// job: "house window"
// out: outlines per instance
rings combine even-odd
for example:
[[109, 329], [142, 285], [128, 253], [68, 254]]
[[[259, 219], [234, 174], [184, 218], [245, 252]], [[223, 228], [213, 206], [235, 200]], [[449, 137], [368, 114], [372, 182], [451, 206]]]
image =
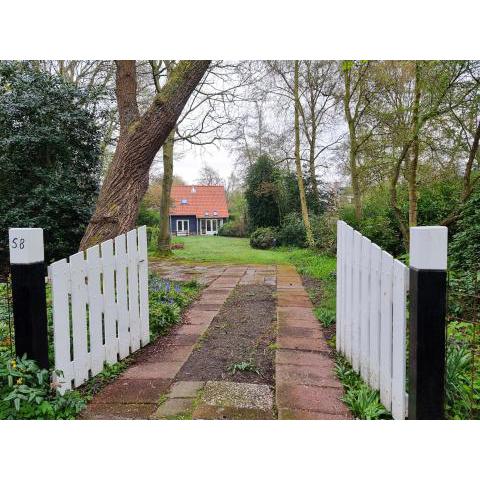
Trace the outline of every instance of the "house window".
[[188, 200], [186, 199], [182, 199], [181, 202], [182, 205], [184, 205], [188, 204]]
[[218, 215], [217, 211], [214, 211], [213, 214], [213, 216], [217, 216]]
[[177, 235], [188, 235], [189, 233], [189, 221], [187, 220], [185, 220], [181, 219], [183, 220], [178, 220], [176, 221], [177, 231]]
[[209, 216], [209, 212], [207, 210], [205, 213], [205, 216]]

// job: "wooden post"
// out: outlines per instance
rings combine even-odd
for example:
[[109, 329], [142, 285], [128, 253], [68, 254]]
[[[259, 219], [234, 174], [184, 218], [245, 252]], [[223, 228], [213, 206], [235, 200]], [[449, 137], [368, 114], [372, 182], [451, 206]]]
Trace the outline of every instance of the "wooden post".
[[21, 357], [26, 353], [28, 358], [37, 361], [40, 367], [48, 369], [48, 344], [44, 256], [43, 239], [43, 230], [39, 228], [10, 228], [9, 233], [9, 242], [12, 284], [12, 292], [16, 354]]
[[408, 413], [409, 419], [444, 419], [445, 383], [445, 334], [448, 231], [446, 227], [434, 227], [414, 227], [410, 229], [410, 327], [409, 404]]

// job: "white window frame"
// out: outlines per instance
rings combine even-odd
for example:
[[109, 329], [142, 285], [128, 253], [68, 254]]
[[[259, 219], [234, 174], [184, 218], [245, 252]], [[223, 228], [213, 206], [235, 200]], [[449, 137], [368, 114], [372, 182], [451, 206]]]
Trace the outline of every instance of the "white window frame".
[[[185, 234], [189, 235], [189, 220], [187, 219], [177, 219], [176, 222], [176, 229], [177, 235], [181, 234]], [[187, 224], [187, 230], [182, 229], [181, 231], [179, 228], [179, 223], [182, 222], [182, 226], [182, 228], [185, 224], [183, 222], [186, 222]]]

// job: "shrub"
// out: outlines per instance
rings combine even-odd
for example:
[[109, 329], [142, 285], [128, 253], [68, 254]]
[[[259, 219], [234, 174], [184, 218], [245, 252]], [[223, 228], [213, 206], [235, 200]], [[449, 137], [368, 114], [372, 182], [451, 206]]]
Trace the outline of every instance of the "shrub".
[[47, 262], [70, 255], [76, 251], [92, 213], [100, 181], [100, 131], [96, 124], [90, 96], [72, 84], [19, 62], [0, 62], [0, 163], [2, 167], [0, 178], [0, 264], [7, 259], [7, 229], [12, 226], [31, 227], [40, 227], [44, 229]]
[[244, 222], [240, 220], [234, 220], [223, 224], [219, 230], [217, 234], [221, 236], [234, 237], [246, 237], [246, 227]]
[[310, 220], [316, 246], [317, 249], [328, 254], [335, 254], [336, 250], [336, 218], [330, 213], [325, 213], [321, 215], [312, 216]]
[[286, 215], [282, 222], [281, 226], [279, 230], [277, 240], [279, 245], [292, 246], [296, 246], [302, 248], [306, 247], [306, 233], [302, 218], [301, 216], [296, 213], [291, 213]]
[[[312, 231], [314, 237], [316, 248], [330, 254], [334, 254], [336, 249], [336, 220], [332, 214], [325, 213], [321, 215], [311, 215], [310, 220]], [[292, 246], [303, 248], [307, 247], [306, 233], [302, 217], [299, 213], [291, 213], [286, 215], [279, 230], [277, 240], [279, 245]]]
[[69, 391], [62, 395], [58, 393], [54, 385], [49, 382], [53, 372], [45, 369], [40, 369], [36, 362], [25, 357], [20, 358], [13, 356], [7, 351], [2, 351], [0, 355], [0, 419], [73, 419], [85, 406], [86, 402], [78, 391]]
[[272, 248], [277, 245], [276, 236], [276, 230], [272, 228], [266, 227], [262, 227], [257, 229], [251, 234], [250, 239], [250, 245], [252, 248], [263, 249], [268, 249]]
[[139, 213], [137, 219], [137, 225], [140, 226], [144, 225], [152, 227], [159, 225], [160, 219], [160, 214], [159, 210], [152, 208], [147, 207], [143, 201], [140, 206]]
[[467, 272], [474, 270], [478, 270], [480, 263], [480, 188], [478, 188], [463, 208], [457, 227], [457, 231], [454, 236], [450, 248], [452, 266], [455, 270]]
[[472, 356], [469, 350], [465, 346], [449, 344], [447, 350], [446, 367], [445, 386], [447, 415], [451, 418], [468, 418], [468, 414], [470, 409], [470, 380], [472, 364]]

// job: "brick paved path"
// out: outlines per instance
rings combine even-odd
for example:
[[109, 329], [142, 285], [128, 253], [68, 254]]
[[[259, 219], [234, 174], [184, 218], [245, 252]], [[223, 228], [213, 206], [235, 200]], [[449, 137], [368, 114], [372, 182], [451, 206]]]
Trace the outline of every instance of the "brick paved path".
[[[175, 382], [175, 377], [192, 352], [197, 341], [205, 332], [227, 298], [237, 285], [262, 284], [277, 286], [278, 303], [277, 307], [278, 329], [276, 361], [276, 406], [279, 419], [338, 419], [349, 418], [348, 410], [340, 400], [343, 390], [333, 372], [333, 361], [330, 357], [320, 326], [313, 314], [311, 303], [294, 268], [289, 266], [185, 266], [158, 264], [156, 268], [161, 269], [164, 276], [179, 280], [195, 278], [206, 285], [199, 300], [195, 302], [187, 313], [183, 324], [175, 328], [169, 336], [159, 339], [143, 349], [135, 364], [130, 367], [113, 382], [96, 395], [81, 416], [86, 419], [140, 419], [174, 417], [180, 412], [191, 408], [198, 391], [204, 388], [214, 398], [217, 392], [227, 389], [241, 406], [252, 397], [252, 415], [244, 418], [271, 418], [273, 398], [269, 399], [268, 387], [245, 384], [241, 387], [236, 383], [217, 382]], [[162, 396], [164, 401], [159, 409], [158, 403]]]
[[[86, 419], [148, 419], [155, 413], [160, 398], [169, 391], [175, 377], [190, 355], [199, 337], [205, 332], [227, 298], [237, 284], [272, 284], [275, 280], [276, 266], [210, 266], [206, 267], [184, 266], [180, 270], [177, 264], [166, 265], [162, 264], [163, 275], [171, 279], [182, 280], [196, 279], [209, 286], [202, 291], [200, 299], [194, 303], [186, 314], [184, 323], [173, 330], [168, 336], [159, 339], [143, 349], [136, 363], [130, 367], [113, 382], [95, 396], [81, 416]], [[157, 344], [162, 344], [160, 349]]]
[[343, 394], [343, 388], [334, 373], [334, 363], [331, 357], [318, 320], [314, 316], [310, 300], [294, 267], [288, 266], [277, 266], [277, 312], [278, 330], [277, 343], [279, 347], [276, 353], [276, 402], [279, 419], [344, 419], [351, 418], [348, 409], [340, 400]]

